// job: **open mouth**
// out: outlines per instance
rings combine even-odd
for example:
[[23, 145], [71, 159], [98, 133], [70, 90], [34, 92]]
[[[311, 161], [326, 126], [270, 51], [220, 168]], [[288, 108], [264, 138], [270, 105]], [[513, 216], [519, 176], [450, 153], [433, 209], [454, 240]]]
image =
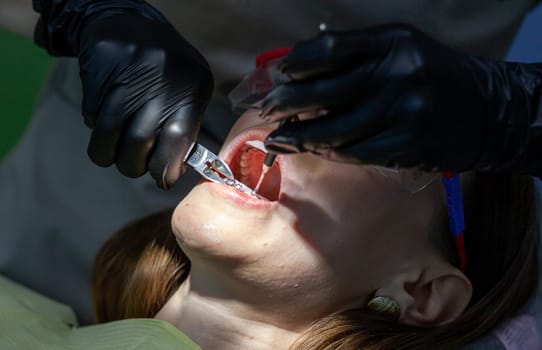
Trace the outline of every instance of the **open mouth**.
[[[263, 162], [266, 154], [263, 142], [259, 140], [249, 140], [237, 149], [230, 162], [230, 167], [236, 179], [254, 190], [262, 172]], [[281, 169], [278, 161], [275, 161], [273, 165], [268, 171], [258, 189], [257, 193], [261, 196], [266, 198], [271, 201], [277, 201], [279, 197], [281, 184]]]

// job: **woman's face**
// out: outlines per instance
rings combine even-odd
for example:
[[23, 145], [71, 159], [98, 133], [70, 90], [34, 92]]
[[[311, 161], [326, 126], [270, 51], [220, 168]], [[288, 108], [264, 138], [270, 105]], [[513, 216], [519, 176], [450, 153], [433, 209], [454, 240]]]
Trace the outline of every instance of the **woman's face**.
[[[224, 295], [242, 296], [247, 301], [267, 305], [274, 310], [278, 307], [293, 308], [312, 319], [350, 307], [363, 305], [376, 289], [394, 274], [401, 272], [433, 252], [434, 235], [438, 235], [444, 201], [438, 181], [414, 195], [403, 188], [397, 179], [382, 174], [371, 167], [332, 162], [315, 155], [305, 154], [279, 155], [262, 186], [261, 192], [273, 201], [259, 200], [225, 185], [202, 182], [178, 205], [173, 216], [173, 228], [180, 244], [192, 261], [192, 285]], [[241, 117], [231, 131], [219, 155], [229, 163], [237, 178], [253, 188], [261, 170], [264, 153], [253, 147], [262, 141], [277, 124], [266, 124], [258, 118], [256, 112], [248, 112]]]

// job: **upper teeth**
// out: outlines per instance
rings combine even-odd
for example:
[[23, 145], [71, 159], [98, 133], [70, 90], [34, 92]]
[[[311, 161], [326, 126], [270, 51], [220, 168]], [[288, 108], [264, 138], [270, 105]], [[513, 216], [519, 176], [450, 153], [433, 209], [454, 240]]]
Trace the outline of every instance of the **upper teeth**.
[[265, 147], [263, 142], [258, 140], [249, 140], [251, 141], [247, 141], [245, 144], [257, 149], [258, 149], [264, 152], [268, 152], [267, 151]]

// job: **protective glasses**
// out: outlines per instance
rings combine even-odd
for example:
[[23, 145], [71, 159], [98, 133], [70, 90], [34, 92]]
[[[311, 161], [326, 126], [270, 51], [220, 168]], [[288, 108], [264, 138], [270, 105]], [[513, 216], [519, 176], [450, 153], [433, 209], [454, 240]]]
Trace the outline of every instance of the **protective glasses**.
[[[459, 174], [426, 172], [413, 168], [391, 168], [377, 166], [373, 167], [381, 174], [398, 180], [403, 188], [413, 194], [423, 190], [440, 176], [445, 190], [449, 229], [454, 239], [458, 255], [460, 269], [465, 273], [467, 264], [464, 237], [465, 223]], [[259, 109], [259, 104], [274, 87], [290, 80], [287, 76], [281, 73], [277, 68], [278, 62], [289, 52], [290, 48], [280, 48], [260, 54], [256, 59], [256, 68], [244, 77], [241, 81], [228, 95], [234, 113], [241, 114], [250, 109]]]
[[281, 59], [289, 52], [290, 48], [281, 48], [269, 51], [260, 54], [256, 58], [256, 68], [251, 72], [244, 76], [240, 83], [228, 94], [234, 112], [240, 114], [249, 109], [254, 109], [258, 108], [259, 104], [268, 93], [276, 86], [289, 81], [289, 77], [278, 70], [277, 66]]
[[377, 166], [373, 166], [372, 168], [381, 175], [395, 180], [400, 183], [402, 188], [413, 194], [414, 194], [424, 189], [439, 178], [440, 173], [430, 172], [426, 172], [416, 168], [393, 168]]

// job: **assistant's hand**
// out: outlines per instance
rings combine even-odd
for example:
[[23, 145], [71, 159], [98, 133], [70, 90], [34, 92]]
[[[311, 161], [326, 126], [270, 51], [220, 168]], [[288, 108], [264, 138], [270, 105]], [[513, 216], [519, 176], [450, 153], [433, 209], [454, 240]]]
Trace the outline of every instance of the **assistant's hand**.
[[210, 99], [213, 88], [213, 78], [207, 63], [197, 50], [181, 37], [159, 12], [143, 1], [102, 1], [76, 0], [72, 1], [42, 1], [40, 11], [41, 17], [36, 30], [36, 41], [51, 53], [57, 55], [78, 56], [83, 87], [83, 99], [82, 110], [86, 125], [93, 130], [88, 147], [88, 154], [95, 163], [101, 166], [116, 165], [120, 172], [130, 177], [138, 177], [149, 171], [160, 187], [169, 189], [185, 171], [183, 160], [198, 133], [202, 115]]
[[298, 43], [278, 67], [292, 78], [292, 82], [277, 87], [265, 99], [262, 106], [262, 116], [268, 120], [275, 120], [305, 111], [326, 110], [328, 114], [319, 118], [287, 124], [274, 132], [266, 140], [266, 147], [277, 152], [313, 152], [333, 160], [406, 167], [416, 166], [443, 171], [460, 171], [470, 169], [510, 169], [542, 174], [542, 157], [537, 156], [542, 152], [542, 113], [541, 109], [542, 69], [540, 65], [507, 63], [460, 53], [440, 44], [414, 28], [406, 25], [386, 25], [365, 30], [341, 32], [323, 32], [314, 39]]

